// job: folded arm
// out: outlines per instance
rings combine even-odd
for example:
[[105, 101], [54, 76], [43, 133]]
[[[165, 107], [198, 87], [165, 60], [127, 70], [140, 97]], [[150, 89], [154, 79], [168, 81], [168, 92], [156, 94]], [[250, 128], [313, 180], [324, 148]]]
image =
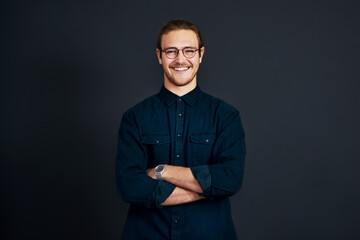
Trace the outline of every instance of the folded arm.
[[140, 143], [140, 137], [136, 123], [135, 117], [130, 113], [125, 114], [122, 121], [119, 132], [118, 151], [116, 163], [116, 170], [118, 193], [122, 196], [125, 201], [149, 207], [158, 207], [186, 203], [199, 200], [205, 197], [211, 199], [219, 197], [226, 197], [235, 194], [239, 189], [241, 185], [243, 176], [245, 151], [244, 133], [239, 115], [237, 111], [233, 111], [226, 116], [218, 133], [213, 148], [212, 164], [192, 167], [189, 168], [176, 166], [167, 165], [163, 175], [164, 181], [155, 180], [154, 169], [147, 169], [147, 153], [146, 148]]
[[177, 205], [192, 202], [200, 200], [206, 198], [203, 196], [201, 196], [197, 193], [180, 187], [176, 187], [169, 197], [160, 205], [162, 206], [166, 206]]
[[[167, 182], [175, 185], [184, 189], [197, 193], [201, 193], [203, 192], [201, 187], [199, 183], [195, 177], [194, 176], [190, 168], [183, 167], [179, 166], [166, 165], [164, 171], [162, 175], [163, 180]], [[147, 170], [147, 174], [154, 179], [156, 179], [155, 172], [154, 168], [152, 168]]]
[[[241, 186], [243, 177], [244, 168], [245, 148], [244, 133], [239, 115], [237, 111], [233, 111], [227, 115], [223, 122], [221, 130], [218, 135], [215, 143], [213, 147], [213, 164], [197, 166], [189, 168], [177, 166], [166, 165], [165, 169], [162, 176], [164, 181], [197, 194], [204, 196], [210, 199], [221, 197], [227, 197], [236, 193]], [[154, 179], [156, 180], [154, 168], [147, 170], [147, 174]]]

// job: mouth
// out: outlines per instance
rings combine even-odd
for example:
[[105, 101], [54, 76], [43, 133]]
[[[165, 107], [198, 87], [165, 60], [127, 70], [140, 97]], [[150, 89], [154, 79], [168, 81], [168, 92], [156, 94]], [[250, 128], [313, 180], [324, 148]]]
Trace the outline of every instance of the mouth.
[[171, 67], [172, 69], [178, 72], [188, 71], [187, 70], [191, 68], [189, 67]]

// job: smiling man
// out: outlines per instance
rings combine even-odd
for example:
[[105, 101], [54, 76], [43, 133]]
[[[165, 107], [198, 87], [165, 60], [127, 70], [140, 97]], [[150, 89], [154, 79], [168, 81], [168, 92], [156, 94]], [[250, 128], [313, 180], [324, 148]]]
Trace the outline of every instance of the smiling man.
[[164, 71], [164, 83], [159, 93], [146, 99], [130, 109], [123, 116], [118, 135], [118, 150], [116, 162], [116, 176], [118, 193], [130, 206], [123, 234], [123, 239], [224, 239], [237, 239], [232, 220], [229, 197], [236, 193], [241, 187], [244, 169], [245, 148], [244, 133], [239, 114], [235, 108], [221, 100], [202, 92], [197, 84], [197, 73], [205, 51], [199, 27], [185, 20], [174, 20], [165, 24], [159, 33], [156, 52], [158, 60]]
[[[163, 66], [164, 72], [164, 84], [165, 88], [181, 96], [194, 89], [197, 85], [196, 76], [205, 49], [199, 42], [197, 35], [194, 31], [181, 29], [169, 32], [163, 35], [158, 47], [156, 50], [159, 62]], [[164, 52], [166, 57], [161, 57]], [[183, 53], [179, 55], [179, 50]]]

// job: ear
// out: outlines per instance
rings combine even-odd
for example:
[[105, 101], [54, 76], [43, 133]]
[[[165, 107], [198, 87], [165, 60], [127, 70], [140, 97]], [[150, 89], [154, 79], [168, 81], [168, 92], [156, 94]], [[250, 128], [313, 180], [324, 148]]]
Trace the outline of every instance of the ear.
[[156, 47], [156, 52], [159, 63], [160, 64], [162, 65], [161, 51], [157, 48]]
[[202, 60], [202, 59], [204, 55], [205, 51], [205, 47], [204, 46], [200, 48], [200, 55], [201, 53], [200, 57], [200, 61], [199, 61], [201, 64]]

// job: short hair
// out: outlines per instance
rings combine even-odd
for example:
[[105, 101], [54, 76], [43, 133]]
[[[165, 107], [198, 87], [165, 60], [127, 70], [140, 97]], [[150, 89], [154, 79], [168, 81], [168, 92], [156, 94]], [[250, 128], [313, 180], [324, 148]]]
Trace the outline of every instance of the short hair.
[[198, 40], [199, 45], [199, 49], [204, 46], [203, 44], [203, 40], [201, 35], [200, 30], [196, 25], [188, 21], [183, 19], [179, 20], [178, 19], [176, 20], [172, 20], [164, 24], [161, 29], [158, 35], [157, 43], [157, 47], [160, 51], [161, 50], [161, 46], [162, 38], [163, 35], [175, 30], [191, 30], [196, 33]]

